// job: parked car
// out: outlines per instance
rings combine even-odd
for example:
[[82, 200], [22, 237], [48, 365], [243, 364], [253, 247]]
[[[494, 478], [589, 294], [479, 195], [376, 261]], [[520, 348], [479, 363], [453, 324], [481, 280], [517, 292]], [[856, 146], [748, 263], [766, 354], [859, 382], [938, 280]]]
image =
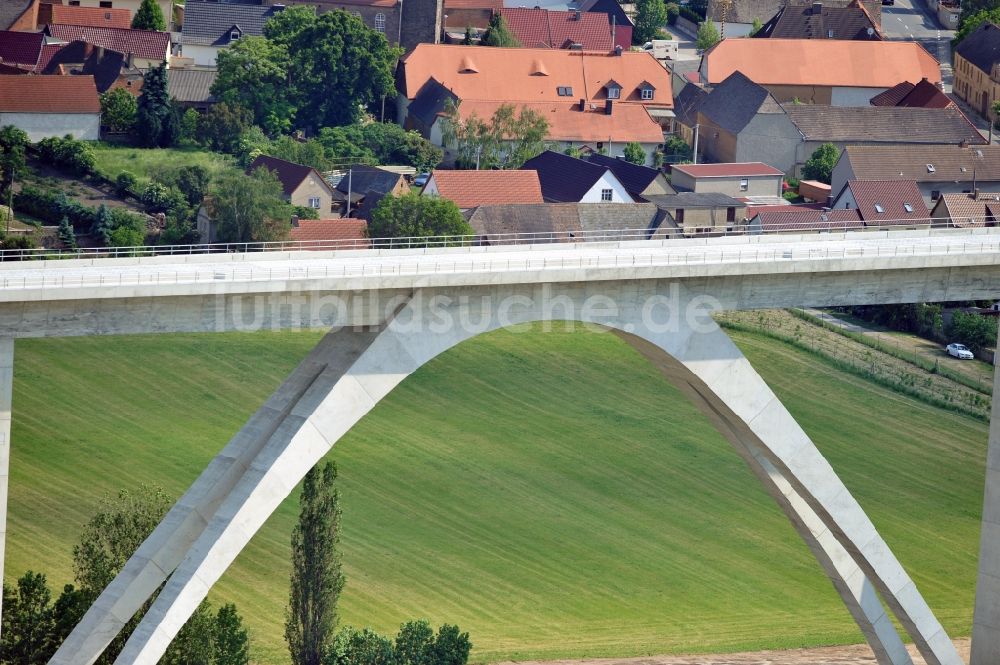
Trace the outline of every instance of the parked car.
[[973, 359], [974, 355], [964, 344], [952, 343], [947, 346], [946, 350], [949, 355], [961, 359]]
[[416, 175], [413, 182], [416, 187], [423, 187], [429, 179], [431, 173], [419, 173], [421, 174]]

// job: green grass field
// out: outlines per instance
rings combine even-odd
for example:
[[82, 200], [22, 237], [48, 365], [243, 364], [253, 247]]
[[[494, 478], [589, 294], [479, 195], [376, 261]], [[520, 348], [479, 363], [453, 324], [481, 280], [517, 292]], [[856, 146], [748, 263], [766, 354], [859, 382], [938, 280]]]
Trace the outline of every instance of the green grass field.
[[[754, 649], [859, 642], [862, 638], [809, 552], [734, 452], [694, 409], [641, 358], [612, 335], [501, 331], [470, 341], [434, 360], [398, 388], [336, 446], [344, 505], [343, 546], [348, 583], [341, 605], [343, 621], [392, 633], [408, 617], [455, 623], [472, 633], [474, 661]], [[47, 572], [54, 587], [71, 580], [71, 547], [102, 493], [155, 481], [177, 496], [318, 338], [314, 333], [23, 340], [17, 342], [7, 580], [30, 568]], [[791, 347], [747, 333], [736, 340], [857, 495], [953, 636], [970, 632], [986, 437], [985, 424], [911, 400], [842, 373]], [[281, 636], [288, 575], [288, 539], [297, 508], [294, 496], [273, 516], [212, 593], [213, 601], [234, 600], [251, 625], [259, 662], [287, 663]]]
[[123, 171], [130, 171], [145, 185], [157, 173], [183, 166], [199, 165], [205, 167], [214, 178], [236, 168], [232, 159], [218, 153], [193, 148], [149, 149], [105, 143], [93, 143], [92, 147], [97, 161], [97, 171], [105, 177], [113, 181]]

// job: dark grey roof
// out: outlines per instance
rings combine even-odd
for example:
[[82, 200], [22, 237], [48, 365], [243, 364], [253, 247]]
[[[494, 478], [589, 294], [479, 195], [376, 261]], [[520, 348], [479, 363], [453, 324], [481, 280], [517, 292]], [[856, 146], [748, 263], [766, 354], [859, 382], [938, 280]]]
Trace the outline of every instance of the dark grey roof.
[[32, 0], [0, 0], [0, 30], [6, 30], [32, 5]]
[[591, 163], [609, 168], [629, 193], [635, 197], [640, 196], [661, 174], [660, 170], [646, 166], [633, 164], [622, 159], [594, 153], [590, 153], [585, 159]]
[[[707, 7], [707, 16], [716, 21], [720, 21], [724, 10], [727, 22], [751, 24], [755, 17], [763, 22], [774, 16], [781, 8], [785, 4], [785, 0], [708, 0]], [[876, 20], [877, 24], [881, 25], [881, 0], [864, 0], [863, 4], [870, 15]], [[824, 5], [835, 7], [845, 7], [855, 0], [823, 0]], [[811, 0], [793, 0], [787, 4], [802, 5], [811, 5]]]
[[403, 176], [401, 174], [370, 166], [362, 165], [354, 165], [349, 170], [349, 177], [346, 173], [337, 185], [336, 190], [346, 195], [349, 185], [352, 193], [352, 200], [355, 199], [355, 195], [366, 194], [371, 192], [384, 194], [393, 190]]
[[230, 43], [230, 30], [237, 26], [243, 36], [262, 36], [263, 27], [268, 19], [284, 8], [274, 6], [241, 4], [226, 2], [208, 2], [200, 0], [188, 0], [185, 5], [184, 20], [182, 31], [182, 44], [225, 46]]
[[697, 113], [702, 103], [709, 93], [704, 89], [698, 85], [691, 83], [687, 83], [674, 99], [674, 111], [677, 121], [689, 127], [693, 127], [697, 122]]
[[759, 38], [828, 39], [851, 40], [881, 40], [882, 38], [876, 22], [862, 4], [853, 4], [846, 6], [831, 6], [827, 4], [820, 5], [819, 11], [814, 11], [814, 5], [785, 5], [752, 37]]
[[617, 0], [584, 0], [578, 5], [581, 11], [606, 13], [609, 17], [609, 23], [613, 16], [615, 25], [634, 26], [633, 22]]
[[521, 168], [527, 170], [536, 170], [540, 181], [543, 197], [546, 202], [578, 202], [609, 169], [560, 153], [549, 150], [526, 162]]
[[587, 203], [578, 205], [578, 211], [581, 229], [585, 232], [590, 233], [601, 231], [612, 231], [645, 229], [654, 230], [660, 218], [658, 214], [659, 210], [655, 205], [648, 203]]
[[[81, 40], [75, 40], [58, 50], [49, 61], [42, 73], [49, 75], [56, 74], [62, 70], [72, 74], [93, 75], [98, 93], [106, 92], [121, 76], [123, 68], [128, 69], [126, 55], [110, 49], [103, 49]], [[138, 75], [139, 70], [132, 70]]]
[[662, 209], [691, 208], [705, 208], [746, 207], [746, 204], [730, 196], [719, 193], [706, 193], [680, 192], [674, 195], [662, 196], [648, 196], [649, 202]]
[[976, 30], [967, 36], [956, 48], [956, 52], [964, 58], [989, 75], [992, 71], [993, 66], [1000, 60], [1000, 26], [992, 23], [985, 23]]
[[408, 114], [421, 122], [427, 127], [433, 125], [438, 115], [446, 109], [449, 101], [453, 103], [459, 102], [457, 96], [432, 77], [425, 82], [408, 108]]
[[180, 102], [197, 103], [211, 103], [216, 100], [211, 94], [210, 89], [216, 78], [218, 72], [213, 69], [189, 69], [175, 68], [168, 71], [168, 92], [170, 97]]
[[766, 89], [752, 81], [737, 70], [715, 87], [701, 103], [698, 110], [720, 127], [734, 133], [740, 133], [757, 114], [781, 114], [785, 112], [780, 105]]
[[786, 104], [784, 108], [792, 122], [796, 125], [807, 141], [875, 143], [894, 143], [959, 144], [963, 142], [985, 144], [986, 140], [957, 107], [942, 108], [888, 107], [846, 107]]
[[499, 240], [498, 236], [517, 233], [554, 234], [550, 240], [567, 242], [603, 231], [655, 230], [662, 218], [657, 207], [647, 203], [546, 203], [542, 204], [520, 204], [486, 205], [477, 207], [468, 220], [477, 234]]

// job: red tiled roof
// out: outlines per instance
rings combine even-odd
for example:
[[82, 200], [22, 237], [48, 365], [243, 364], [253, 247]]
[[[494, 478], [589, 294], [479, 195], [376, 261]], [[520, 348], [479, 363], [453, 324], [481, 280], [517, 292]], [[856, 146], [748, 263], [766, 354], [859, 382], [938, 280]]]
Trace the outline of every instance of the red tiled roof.
[[799, 210], [791, 213], [781, 212], [761, 212], [756, 217], [760, 223], [762, 230], [766, 232], [788, 232], [817, 230], [842, 230], [860, 228], [864, 225], [856, 209], [838, 209], [829, 211], [817, 210]]
[[[310, 220], [300, 219], [297, 226], [293, 226], [290, 233], [291, 240], [301, 242], [316, 242], [318, 246], [320, 241], [335, 241], [349, 247], [367, 248], [370, 244], [366, 235], [367, 223], [364, 219], [342, 218], [338, 219]], [[331, 249], [329, 245], [324, 246], [304, 247], [304, 249]]]
[[511, 31], [524, 48], [565, 48], [568, 43], [581, 43], [584, 50], [610, 52], [614, 47], [608, 14], [594, 12], [553, 11], [534, 8], [506, 8], [500, 11], [506, 20]]
[[766, 164], [758, 162], [743, 163], [695, 164], [677, 164], [670, 167], [693, 177], [699, 178], [722, 177], [763, 176], [783, 176], [784, 172]]
[[50, 24], [82, 26], [107, 27], [131, 29], [131, 10], [122, 8], [105, 8], [73, 6], [58, 4], [52, 4]]
[[[930, 215], [915, 181], [911, 180], [854, 180], [847, 184], [857, 204], [860, 214], [867, 224], [875, 223], [879, 224], [887, 222], [904, 223], [908, 220], [927, 219]], [[876, 208], [876, 204], [882, 209], [880, 213]], [[906, 205], [910, 207], [910, 211], [906, 211]]]
[[503, 9], [503, 0], [445, 0], [444, 5], [446, 9], [488, 9], [497, 12]]
[[40, 33], [35, 33], [0, 31], [0, 61], [7, 65], [12, 65], [33, 70], [36, 67], [44, 41], [44, 35]]
[[901, 83], [871, 98], [870, 102], [871, 106], [892, 106], [926, 108], [946, 108], [954, 104], [952, 100], [935, 85], [924, 79], [915, 85], [908, 82]]
[[66, 44], [47, 44], [43, 46], [36, 69], [36, 71], [42, 73], [49, 64], [54, 56], [67, 46]]
[[428, 188], [436, 187], [436, 193], [443, 198], [450, 199], [460, 208], [472, 208], [480, 205], [499, 204], [524, 204], [544, 202], [537, 170], [493, 170], [471, 171], [451, 171], [435, 170], [423, 191], [428, 193]]
[[164, 60], [167, 56], [170, 34], [166, 32], [124, 29], [119, 28], [67, 25], [48, 25], [47, 30], [52, 37], [66, 41], [80, 40], [120, 52], [127, 55], [131, 53], [136, 57], [149, 60]]
[[0, 75], [0, 112], [83, 114], [100, 113], [100, 104], [96, 86], [93, 76], [84, 75], [70, 76], [20, 76]]

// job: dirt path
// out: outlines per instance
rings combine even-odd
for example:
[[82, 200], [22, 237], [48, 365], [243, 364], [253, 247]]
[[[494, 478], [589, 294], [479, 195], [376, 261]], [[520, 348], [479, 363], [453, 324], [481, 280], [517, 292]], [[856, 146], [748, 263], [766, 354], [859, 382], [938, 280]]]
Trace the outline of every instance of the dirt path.
[[[627, 658], [543, 661], [520, 661], [517, 665], [876, 665], [876, 661], [868, 645], [854, 645], [850, 646], [778, 651], [770, 651], [717, 655], [663, 656], [655, 656]], [[968, 660], [970, 644], [968, 638], [954, 641], [963, 658]], [[914, 665], [924, 665], [925, 661], [917, 655], [916, 649], [912, 645], [908, 648], [913, 656]], [[515, 665], [509, 662], [500, 665]]]

